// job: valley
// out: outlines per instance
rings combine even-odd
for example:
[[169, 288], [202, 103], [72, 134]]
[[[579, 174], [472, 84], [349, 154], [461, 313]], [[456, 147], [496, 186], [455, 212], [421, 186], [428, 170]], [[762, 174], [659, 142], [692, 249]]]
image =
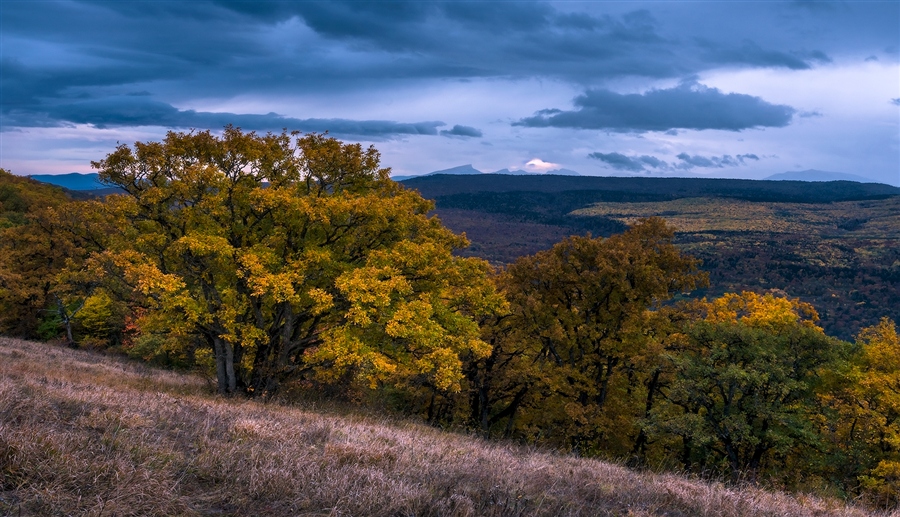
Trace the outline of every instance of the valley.
[[780, 290], [814, 305], [828, 334], [850, 340], [860, 328], [875, 324], [882, 316], [900, 320], [900, 189], [886, 185], [848, 182], [824, 182], [623, 178], [596, 178], [559, 176], [502, 178], [486, 175], [482, 177], [435, 176], [403, 182], [436, 202], [435, 214], [452, 230], [466, 233], [472, 244], [460, 254], [485, 258], [496, 265], [512, 263], [517, 257], [546, 249], [570, 234], [612, 235], [643, 217], [660, 216], [676, 229], [676, 245], [703, 261], [702, 269], [710, 274], [710, 287], [694, 296], [718, 296], [726, 292]]

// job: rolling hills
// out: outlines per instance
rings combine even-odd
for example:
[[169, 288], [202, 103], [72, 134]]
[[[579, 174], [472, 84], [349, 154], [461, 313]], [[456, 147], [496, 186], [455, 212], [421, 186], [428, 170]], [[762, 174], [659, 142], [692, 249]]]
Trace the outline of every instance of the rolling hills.
[[461, 254], [480, 256], [500, 266], [548, 247], [569, 235], [587, 233], [604, 236], [620, 232], [640, 217], [661, 216], [676, 228], [676, 244], [702, 260], [712, 282], [706, 294], [715, 297], [727, 291], [780, 289], [816, 306], [828, 334], [852, 340], [859, 328], [875, 324], [884, 315], [900, 321], [900, 188], [882, 184], [841, 181], [822, 182], [668, 178], [610, 178], [561, 176], [523, 177], [438, 175], [407, 180], [403, 184], [436, 201], [435, 212], [450, 229], [467, 234], [472, 245]]

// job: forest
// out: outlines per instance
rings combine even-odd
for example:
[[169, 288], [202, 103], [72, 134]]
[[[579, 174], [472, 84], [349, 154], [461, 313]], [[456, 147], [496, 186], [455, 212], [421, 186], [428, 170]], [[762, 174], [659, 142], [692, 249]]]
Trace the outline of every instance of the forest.
[[[497, 190], [427, 191], [424, 182], [392, 182], [377, 150], [315, 134], [255, 134], [228, 127], [220, 137], [209, 132], [169, 133], [163, 141], [122, 145], [93, 164], [102, 182], [123, 192], [103, 199], [74, 200], [63, 190], [0, 171], [0, 334], [57, 341], [70, 346], [127, 355], [156, 365], [205, 372], [221, 396], [278, 399], [311, 393], [420, 418], [431, 425], [550, 448], [578, 455], [615, 459], [637, 468], [675, 471], [855, 499], [877, 508], [896, 507], [900, 490], [900, 341], [892, 312], [900, 281], [900, 258], [896, 254], [896, 193], [884, 185], [828, 184], [818, 191], [788, 182], [651, 182], [635, 189], [623, 184], [579, 194], [565, 186], [506, 193]], [[474, 213], [494, 213], [504, 229], [548, 227], [524, 248], [493, 256], [485, 228], [472, 248], [453, 221], [475, 222]], [[815, 278], [832, 292], [796, 278]], [[771, 218], [762, 229], [746, 223]]]

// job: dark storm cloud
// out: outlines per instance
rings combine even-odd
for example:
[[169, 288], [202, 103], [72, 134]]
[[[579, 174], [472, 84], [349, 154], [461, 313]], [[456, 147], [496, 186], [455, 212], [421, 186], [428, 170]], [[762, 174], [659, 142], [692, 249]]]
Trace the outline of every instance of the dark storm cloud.
[[177, 128], [219, 129], [229, 124], [253, 131], [279, 131], [283, 129], [311, 132], [329, 132], [333, 134], [383, 138], [399, 135], [438, 135], [437, 128], [446, 124], [439, 121], [405, 123], [385, 120], [303, 119], [282, 116], [275, 113], [261, 114], [238, 114], [223, 112], [202, 112], [191, 110], [180, 110], [166, 103], [153, 100], [140, 93], [133, 95], [93, 99], [45, 107], [30, 120], [21, 117], [16, 120], [17, 112], [11, 112], [12, 120], [19, 126], [57, 126], [71, 124], [88, 124], [98, 128], [145, 126], [159, 126]]
[[686, 153], [681, 153], [676, 156], [681, 162], [673, 165], [654, 156], [647, 155], [635, 156], [628, 156], [617, 152], [607, 153], [595, 152], [588, 155], [588, 157], [601, 161], [616, 170], [634, 172], [646, 172], [650, 169], [662, 172], [668, 172], [689, 170], [697, 167], [706, 168], [717, 168], [734, 167], [746, 164], [746, 160], [758, 161], [759, 157], [755, 154], [745, 154], [734, 156], [728, 155], [707, 157], [696, 155], [691, 156]]
[[821, 51], [797, 52], [786, 52], [762, 48], [753, 41], [744, 41], [740, 46], [732, 47], [724, 46], [720, 43], [701, 40], [698, 44], [706, 50], [702, 55], [703, 59], [716, 64], [742, 64], [765, 68], [777, 68], [781, 67], [796, 70], [810, 69], [815, 62], [824, 63], [831, 62], [831, 58]]
[[443, 130], [439, 133], [444, 136], [472, 137], [479, 138], [483, 136], [483, 132], [474, 127], [459, 125], [454, 125], [452, 129], [448, 130]]
[[75, 64], [43, 69], [26, 65], [19, 59], [2, 58], [0, 62], [0, 86], [3, 96], [2, 109], [26, 109], [41, 102], [41, 99], [56, 98], [68, 99], [89, 97], [87, 91], [91, 88], [102, 88], [139, 83], [154, 80], [164, 80], [177, 78], [180, 72], [167, 66], [148, 63], [114, 66], [104, 64], [79, 66]]
[[[708, 91], [663, 90], [634, 99], [596, 88], [608, 81], [623, 78], [682, 78], [723, 66], [804, 69], [831, 60], [832, 48], [879, 41], [878, 49], [896, 42], [896, 4], [877, 5], [876, 15], [847, 6], [828, 11], [769, 4], [709, 4], [701, 21], [695, 11], [668, 2], [559, 4], [537, 1], [495, 2], [445, 1], [279, 1], [201, 0], [189, 2], [138, 0], [48, 0], [40, 2], [5, 2], [0, 27], [4, 50], [0, 73], [1, 112], [6, 123], [51, 124], [69, 111], [46, 106], [69, 106], [73, 99], [117, 98], [130, 91], [149, 90], [156, 98], [187, 107], [195, 98], [226, 98], [249, 94], [329, 94], [338, 90], [366, 95], [375, 87], [384, 89], [434, 79], [500, 78], [504, 79], [549, 78], [591, 89], [576, 101], [576, 112], [544, 113], [521, 121], [526, 126], [600, 127], [620, 131], [643, 131], [666, 127], [738, 129], [787, 125], [793, 112], [788, 106], [775, 106], [750, 96], [734, 97]], [[671, 100], [699, 107], [705, 99], [726, 110], [717, 121], [709, 109], [694, 115], [669, 104], [660, 117], [642, 111], [646, 107]], [[127, 103], [110, 99], [109, 106], [125, 109], [120, 118], [136, 117]], [[189, 116], [172, 114], [159, 106], [148, 109], [181, 121]], [[257, 113], [261, 125], [273, 116]], [[867, 27], [863, 39], [857, 27]]]
[[48, 0], [39, 3], [40, 10], [31, 2], [5, 2], [3, 27], [6, 34], [7, 55], [12, 40], [16, 50], [28, 47], [27, 42], [41, 41], [43, 55], [52, 59], [58, 51], [77, 53], [81, 63], [69, 62], [69, 66], [82, 65], [92, 68], [98, 63], [127, 65], [131, 68], [179, 65], [181, 74], [191, 74], [210, 67], [222, 66], [236, 59], [258, 56], [263, 49], [261, 42], [264, 27], [257, 24], [247, 24], [245, 19], [234, 16], [224, 16], [204, 2], [90, 1], [80, 0], [67, 2]]
[[[252, 91], [281, 90], [352, 89], [374, 81], [400, 81], [428, 77], [470, 77], [497, 74], [462, 59], [434, 59], [422, 51], [439, 52], [446, 41], [443, 28], [421, 23], [436, 16], [446, 24], [461, 24], [474, 17], [472, 6], [444, 7], [445, 15], [428, 3], [254, 2], [48, 2], [40, 4], [47, 10], [40, 16], [31, 3], [16, 2], [4, 7], [2, 26], [5, 50], [0, 67], [0, 113], [6, 130], [13, 126], [54, 126], [57, 122], [106, 124], [143, 124], [147, 118], [160, 125], [206, 125], [218, 115], [179, 112], [170, 106], [146, 104], [136, 110], [134, 104], [116, 98], [126, 89], [161, 83], [178, 97], [203, 96], [204, 91], [227, 96]], [[307, 42], [289, 35], [282, 48], [264, 48], [265, 33], [276, 25], [298, 16], [321, 37], [348, 40], [351, 46], [317, 41], [290, 54], [289, 47]], [[111, 97], [104, 103], [95, 99], [96, 114], [82, 109], [89, 104], [71, 104], [72, 99]], [[249, 126], [269, 125], [274, 117], [266, 113], [242, 121]], [[373, 51], [388, 50], [389, 54], [360, 59]]]
[[[172, 2], [44, 1], [40, 14], [29, 2], [16, 2], [4, 7], [5, 56], [20, 56], [36, 78], [45, 78], [39, 90], [124, 84], [130, 71], [133, 81], [182, 81], [186, 87], [224, 94], [272, 90], [361, 89], [375, 81], [433, 78], [499, 77], [554, 77], [580, 81], [623, 75], [669, 77], [692, 71], [673, 58], [669, 40], [660, 35], [655, 19], [645, 10], [617, 15], [562, 12], [545, 2], [267, 2], [223, 1]], [[31, 59], [30, 53], [56, 51], [73, 54], [63, 67], [46, 66], [46, 59]], [[71, 83], [60, 76], [60, 68], [83, 72], [91, 81]], [[173, 82], [158, 87], [178, 88]]]
[[693, 83], [687, 83], [671, 89], [651, 90], [643, 94], [621, 94], [606, 90], [590, 90], [574, 99], [575, 111], [563, 111], [555, 109], [539, 111], [536, 115], [517, 121], [514, 125], [530, 127], [549, 127], [591, 129], [601, 129], [622, 132], [666, 131], [673, 129], [715, 129], [736, 131], [757, 127], [783, 127], [789, 124], [795, 111], [791, 106], [771, 104], [758, 97], [735, 93], [723, 94], [720, 90]]

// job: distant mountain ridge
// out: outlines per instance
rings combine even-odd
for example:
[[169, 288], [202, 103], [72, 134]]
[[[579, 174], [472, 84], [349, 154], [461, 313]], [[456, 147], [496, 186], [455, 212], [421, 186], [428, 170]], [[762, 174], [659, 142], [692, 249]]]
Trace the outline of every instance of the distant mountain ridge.
[[714, 197], [775, 202], [828, 202], [873, 199], [900, 195], [900, 188], [885, 184], [847, 181], [833, 181], [810, 183], [796, 181], [754, 180], [714, 178], [659, 178], [637, 177], [563, 176], [536, 174], [517, 176], [514, 182], [508, 176], [485, 174], [461, 176], [440, 174], [420, 176], [404, 181], [404, 185], [417, 190], [426, 198], [437, 199], [440, 208], [442, 196], [477, 194], [478, 198], [488, 193], [556, 193], [573, 192], [583, 199], [584, 205], [602, 201], [659, 201], [690, 197]]
[[481, 175], [485, 174], [506, 175], [530, 176], [558, 175], [563, 176], [581, 176], [581, 174], [573, 170], [563, 168], [551, 170], [546, 172], [532, 172], [519, 169], [511, 170], [507, 168], [488, 173], [477, 169], [470, 164], [463, 165], [419, 175], [400, 175], [391, 177], [395, 181], [405, 181], [410, 179], [438, 175]]
[[458, 175], [483, 174], [483, 172], [479, 170], [474, 168], [471, 164], [467, 164], [447, 169], [436, 171], [426, 174], [427, 175], [445, 174]]
[[870, 178], [852, 174], [837, 172], [824, 171], [813, 169], [808, 169], [803, 171], [790, 171], [776, 174], [766, 177], [765, 180], [781, 180], [818, 182], [833, 181], [853, 181], [861, 183], [880, 183]]
[[58, 175], [42, 174], [30, 175], [29, 177], [37, 181], [54, 185], [60, 186], [69, 190], [78, 191], [105, 189], [110, 188], [99, 181], [97, 173], [76, 173], [71, 173]]

